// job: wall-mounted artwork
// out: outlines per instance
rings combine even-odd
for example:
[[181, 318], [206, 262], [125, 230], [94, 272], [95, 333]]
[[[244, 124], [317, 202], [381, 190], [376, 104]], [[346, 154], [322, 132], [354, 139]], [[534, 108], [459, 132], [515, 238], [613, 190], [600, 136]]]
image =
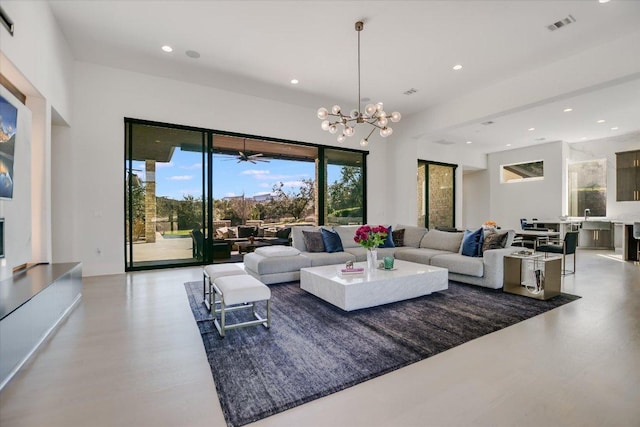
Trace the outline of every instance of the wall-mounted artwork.
[[17, 108], [0, 95], [0, 198], [13, 199], [13, 189], [15, 140], [17, 124]]

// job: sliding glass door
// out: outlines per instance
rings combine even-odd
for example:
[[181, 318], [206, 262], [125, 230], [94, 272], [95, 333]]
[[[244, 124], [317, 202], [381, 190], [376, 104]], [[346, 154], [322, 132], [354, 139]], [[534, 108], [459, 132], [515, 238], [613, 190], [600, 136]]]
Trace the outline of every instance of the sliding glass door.
[[243, 254], [261, 245], [289, 243], [287, 231], [294, 225], [315, 225], [360, 224], [366, 222], [366, 152], [244, 135], [223, 133], [216, 131], [125, 118], [125, 259], [127, 271], [174, 266], [201, 265], [219, 262], [241, 262]]
[[205, 132], [134, 123], [126, 123], [126, 139], [125, 203], [126, 209], [126, 264], [128, 268], [168, 265], [186, 265], [201, 262], [206, 258], [204, 238], [206, 220], [204, 158], [207, 136]]

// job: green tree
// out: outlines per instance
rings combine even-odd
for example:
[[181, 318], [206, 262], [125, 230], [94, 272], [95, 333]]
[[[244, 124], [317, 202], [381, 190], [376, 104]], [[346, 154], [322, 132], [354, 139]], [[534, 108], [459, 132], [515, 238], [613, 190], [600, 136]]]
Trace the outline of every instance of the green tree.
[[266, 216], [276, 218], [292, 217], [297, 221], [304, 217], [309, 211], [313, 209], [313, 202], [315, 198], [315, 184], [313, 180], [309, 179], [304, 179], [301, 186], [297, 192], [293, 191], [286, 192], [283, 181], [273, 186], [273, 199], [266, 204]]
[[362, 195], [363, 197], [363, 186], [362, 171], [361, 167], [353, 166], [343, 166], [341, 169], [341, 178], [334, 183], [328, 186], [328, 212], [334, 212], [344, 209], [357, 208], [361, 208], [363, 204]]
[[202, 223], [202, 211], [203, 207], [201, 198], [196, 198], [191, 195], [185, 195], [182, 201], [178, 201], [177, 209], [178, 221], [178, 228], [181, 230], [190, 230]]

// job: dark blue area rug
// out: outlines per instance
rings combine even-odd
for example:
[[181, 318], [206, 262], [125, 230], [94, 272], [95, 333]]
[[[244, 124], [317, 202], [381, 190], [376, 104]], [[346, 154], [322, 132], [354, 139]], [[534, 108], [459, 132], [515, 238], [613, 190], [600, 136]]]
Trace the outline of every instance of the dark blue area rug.
[[[200, 331], [226, 421], [229, 426], [241, 426], [336, 392], [424, 359], [484, 335], [504, 328], [580, 298], [572, 295], [562, 294], [548, 301], [542, 301], [489, 289], [450, 282], [449, 289], [419, 298], [352, 312], [345, 312], [301, 290], [298, 282], [272, 285], [272, 326], [269, 330], [261, 326], [237, 329], [228, 332], [224, 339], [220, 338], [208, 312], [202, 302], [202, 282], [185, 283], [189, 302]], [[234, 324], [250, 313], [234, 312], [228, 316]], [[259, 305], [258, 312], [264, 313], [264, 305]]]

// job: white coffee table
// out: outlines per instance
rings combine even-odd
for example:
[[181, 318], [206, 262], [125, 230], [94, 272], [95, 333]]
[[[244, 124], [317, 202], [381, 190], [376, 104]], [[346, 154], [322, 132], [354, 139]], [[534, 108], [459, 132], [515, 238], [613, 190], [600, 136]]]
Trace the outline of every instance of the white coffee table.
[[418, 297], [448, 288], [448, 269], [399, 260], [395, 260], [394, 270], [382, 270], [376, 269], [370, 272], [366, 268], [366, 262], [355, 263], [355, 267], [365, 267], [364, 273], [356, 275], [343, 275], [339, 272], [345, 265], [336, 265], [302, 268], [300, 272], [301, 289], [306, 291], [346, 311], [350, 311]]

